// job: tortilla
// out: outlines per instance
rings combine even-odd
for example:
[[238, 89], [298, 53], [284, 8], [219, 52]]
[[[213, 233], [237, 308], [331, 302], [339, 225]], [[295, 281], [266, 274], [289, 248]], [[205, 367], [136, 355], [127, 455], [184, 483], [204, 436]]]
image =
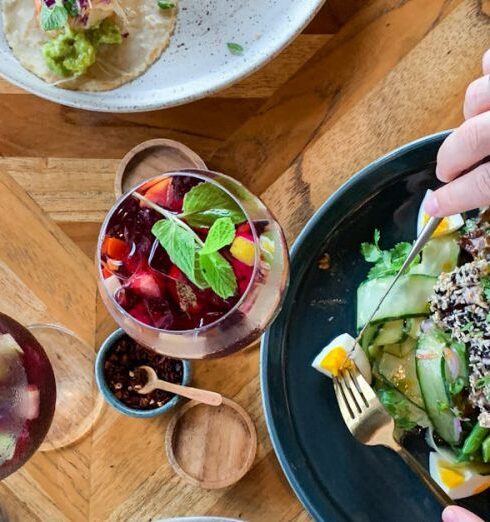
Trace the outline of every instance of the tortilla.
[[98, 48], [96, 63], [90, 67], [84, 75], [74, 79], [65, 79], [55, 74], [47, 67], [42, 54], [42, 45], [50, 39], [41, 29], [35, 15], [34, 0], [2, 0], [2, 10], [5, 35], [13, 53], [24, 67], [42, 79], [61, 88], [76, 90], [95, 91], [104, 91], [113, 89], [141, 75], [158, 59], [169, 43], [176, 24], [177, 9], [160, 9], [156, 0], [119, 0], [119, 4], [125, 13], [126, 21], [116, 16], [116, 22], [128, 34], [120, 45], [102, 45]]

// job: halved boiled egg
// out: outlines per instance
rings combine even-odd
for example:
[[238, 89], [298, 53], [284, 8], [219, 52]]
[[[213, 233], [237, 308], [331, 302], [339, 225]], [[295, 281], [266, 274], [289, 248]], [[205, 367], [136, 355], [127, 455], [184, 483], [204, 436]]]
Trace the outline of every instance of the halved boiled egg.
[[342, 370], [351, 369], [354, 363], [369, 384], [371, 381], [371, 368], [368, 360], [364, 352], [360, 346], [351, 335], [345, 333], [338, 336], [332, 341], [317, 355], [312, 364], [312, 367], [331, 378], [337, 377]]
[[[461, 228], [464, 224], [464, 220], [461, 214], [456, 214], [443, 218], [443, 219], [431, 237], [438, 237], [450, 234]], [[433, 193], [433, 190], [428, 190], [423, 200], [419, 210], [417, 222], [417, 236], [419, 235], [431, 217], [428, 213], [425, 212], [424, 207], [425, 202], [429, 194]]]
[[490, 487], [490, 476], [481, 475], [472, 470], [470, 465], [457, 465], [445, 459], [436, 452], [431, 452], [429, 458], [429, 468], [431, 476], [450, 498], [455, 500], [475, 495], [484, 491]]

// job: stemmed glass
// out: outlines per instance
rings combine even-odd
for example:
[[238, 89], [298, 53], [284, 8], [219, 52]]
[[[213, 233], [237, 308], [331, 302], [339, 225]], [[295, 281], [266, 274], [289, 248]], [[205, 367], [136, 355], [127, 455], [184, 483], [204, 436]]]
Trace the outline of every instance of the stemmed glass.
[[[245, 348], [259, 337], [275, 317], [281, 306], [289, 275], [289, 262], [286, 243], [281, 228], [267, 207], [244, 186], [232, 178], [216, 172], [190, 169], [162, 174], [137, 185], [119, 199], [107, 215], [100, 232], [96, 256], [99, 286], [102, 298], [111, 315], [127, 334], [141, 344], [160, 353], [176, 358], [195, 359], [224, 356]], [[172, 220], [172, 215], [182, 214], [183, 201], [189, 191], [204, 182], [223, 191], [223, 197], [239, 207], [244, 216], [243, 223], [236, 228], [237, 237], [245, 228], [244, 239], [249, 259], [240, 261], [233, 257], [233, 247], [222, 251], [223, 255], [232, 266], [238, 281], [238, 292], [229, 299], [219, 299], [207, 290], [202, 291], [185, 278], [168, 259], [168, 255], [152, 234], [152, 227], [164, 214]], [[210, 228], [195, 226], [191, 227], [202, 244]], [[188, 228], [191, 221], [180, 225]], [[180, 296], [192, 303], [183, 303]], [[219, 208], [212, 211], [219, 216]]]

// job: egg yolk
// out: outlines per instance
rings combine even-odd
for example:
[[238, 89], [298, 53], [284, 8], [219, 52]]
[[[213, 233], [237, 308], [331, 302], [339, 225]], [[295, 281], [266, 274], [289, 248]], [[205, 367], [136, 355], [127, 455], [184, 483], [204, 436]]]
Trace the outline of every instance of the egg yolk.
[[490, 481], [489, 483], [485, 483], [480, 485], [481, 486], [476, 487], [473, 493], [474, 494], [476, 495], [484, 491], [490, 487]]
[[[444, 218], [433, 233], [431, 237], [438, 237], [436, 236], [442, 235], [447, 231], [449, 227], [449, 223], [447, 218]], [[431, 216], [430, 216], [426, 213], [424, 213], [424, 217], [423, 219], [424, 225], [427, 224]]]
[[321, 360], [321, 367], [327, 371], [331, 373], [332, 376], [337, 377], [342, 370], [352, 368], [352, 361], [350, 360], [346, 351], [343, 347], [339, 346], [334, 348]]
[[442, 481], [446, 486], [450, 488], [454, 488], [464, 483], [465, 479], [464, 478], [464, 474], [458, 472], [451, 468], [446, 467], [440, 464], [439, 465], [439, 469], [440, 477]]

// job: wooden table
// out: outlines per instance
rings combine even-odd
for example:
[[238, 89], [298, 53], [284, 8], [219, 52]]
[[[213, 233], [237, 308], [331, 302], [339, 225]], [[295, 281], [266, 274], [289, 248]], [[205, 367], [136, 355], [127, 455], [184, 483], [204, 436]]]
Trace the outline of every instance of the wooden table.
[[[143, 114], [97, 114], [65, 108], [40, 100], [0, 80], [0, 173], [11, 175], [20, 188], [4, 177], [0, 188], [10, 186], [25, 205], [25, 190], [63, 232], [46, 219], [50, 234], [63, 244], [66, 252], [79, 257], [81, 267], [91, 266], [99, 223], [113, 201], [113, 178], [118, 161], [131, 147], [146, 139], [164, 137], [180, 140], [198, 152], [210, 166], [238, 177], [271, 206], [291, 241], [317, 207], [342, 183], [365, 164], [393, 148], [418, 137], [457, 125], [462, 121], [462, 102], [466, 85], [480, 74], [480, 56], [490, 45], [490, 3], [484, 0], [330, 0], [308, 29], [277, 58], [254, 75], [218, 95], [183, 107]], [[251, 521], [296, 521], [309, 520], [280, 471], [267, 434], [261, 406], [258, 371], [258, 350], [254, 348], [226, 359], [197, 363], [194, 384], [216, 390], [237, 401], [251, 413], [258, 431], [259, 447], [254, 467], [242, 481], [227, 490], [207, 492], [188, 485], [173, 474], [163, 454], [163, 438], [168, 417], [145, 421], [127, 419], [107, 407], [90, 435], [68, 449], [36, 455], [29, 464], [0, 485], [0, 504], [7, 520], [93, 520], [149, 520], [166, 516], [206, 514], [236, 517]], [[86, 289], [93, 292], [93, 310], [84, 314], [97, 325], [87, 334], [95, 347], [115, 326], [98, 300], [92, 283]], [[0, 309], [15, 314], [0, 296]], [[1, 212], [9, 212], [9, 204], [0, 198]], [[34, 214], [40, 210], [31, 202]]]

